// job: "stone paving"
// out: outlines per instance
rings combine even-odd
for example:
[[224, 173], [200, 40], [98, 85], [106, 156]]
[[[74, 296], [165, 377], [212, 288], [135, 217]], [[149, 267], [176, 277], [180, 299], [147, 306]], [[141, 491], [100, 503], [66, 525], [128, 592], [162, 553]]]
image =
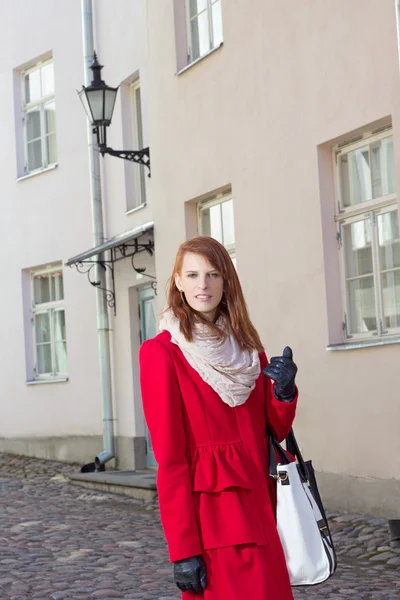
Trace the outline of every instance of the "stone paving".
[[[71, 599], [180, 600], [180, 594], [174, 584], [156, 507], [130, 498], [81, 489], [70, 484], [64, 475], [78, 466], [41, 460], [0, 455], [0, 600], [58, 600]], [[295, 600], [319, 600], [323, 599], [348, 600], [400, 600], [400, 553], [390, 548], [386, 521], [352, 515], [332, 515], [330, 521], [340, 561], [337, 573], [330, 581], [316, 588], [305, 588], [294, 590]]]

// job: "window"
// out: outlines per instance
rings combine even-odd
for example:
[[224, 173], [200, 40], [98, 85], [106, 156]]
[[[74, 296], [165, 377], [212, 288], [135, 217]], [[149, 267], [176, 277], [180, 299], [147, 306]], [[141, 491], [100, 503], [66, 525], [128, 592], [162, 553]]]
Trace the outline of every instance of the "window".
[[32, 273], [32, 320], [35, 355], [35, 364], [34, 368], [35, 378], [48, 378], [67, 375], [67, 356], [63, 277], [61, 270], [48, 270], [46, 271]]
[[343, 284], [344, 318], [343, 327], [346, 338], [368, 338], [374, 336], [381, 337], [400, 333], [400, 244], [398, 204], [395, 187], [395, 170], [393, 140], [391, 129], [374, 136], [366, 134], [352, 144], [348, 144], [336, 149], [337, 178], [339, 199], [336, 217], [340, 252]]
[[56, 146], [56, 128], [53, 61], [46, 61], [37, 64], [22, 74], [25, 148], [25, 171], [29, 173], [45, 168], [56, 163], [57, 159]]
[[[130, 87], [131, 111], [132, 117], [133, 147], [138, 150], [144, 148], [141, 94], [140, 81], [135, 81]], [[128, 211], [143, 205], [146, 203], [145, 170], [146, 166], [135, 163], [132, 164], [134, 195], [127, 195], [127, 207]]]
[[223, 244], [228, 251], [235, 265], [236, 265], [236, 251], [235, 242], [234, 219], [233, 198], [229, 195], [222, 195], [222, 194], [212, 199], [199, 205], [199, 224], [200, 234], [213, 237]]
[[221, 0], [187, 0], [187, 9], [189, 56], [191, 62], [206, 54], [211, 50], [218, 47], [223, 41]]

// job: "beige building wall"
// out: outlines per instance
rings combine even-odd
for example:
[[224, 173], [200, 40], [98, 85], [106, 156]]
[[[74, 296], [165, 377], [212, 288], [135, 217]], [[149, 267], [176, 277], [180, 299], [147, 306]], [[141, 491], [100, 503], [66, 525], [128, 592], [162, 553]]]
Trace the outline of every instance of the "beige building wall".
[[[222, 0], [223, 45], [187, 69], [187, 42], [184, 0], [94, 0], [95, 42], [106, 83], [120, 88], [108, 142], [115, 149], [134, 149], [130, 84], [140, 77], [144, 145], [150, 144], [152, 177], [146, 180], [146, 206], [130, 211], [135, 184], [132, 164], [114, 157], [102, 159], [102, 183], [106, 239], [154, 221], [156, 258], [143, 254], [135, 261], [158, 279], [157, 309], [163, 309], [166, 289], [178, 243], [198, 232], [197, 203], [220, 191], [231, 189], [234, 203], [237, 266], [251, 313], [270, 357], [290, 345], [299, 368], [298, 382], [301, 394], [295, 429], [306, 457], [314, 460], [326, 504], [330, 507], [399, 517], [400, 469], [400, 406], [398, 389], [399, 337], [360, 349], [343, 342], [341, 284], [336, 236], [333, 146], [366, 131], [393, 124], [397, 187], [400, 191], [399, 75], [395, 4], [392, 0], [312, 1]], [[34, 3], [0, 0], [0, 112], [3, 116], [2, 145], [0, 149], [2, 217], [0, 223], [1, 272], [2, 276], [0, 363], [2, 386], [0, 409], [0, 450], [86, 463], [102, 448], [102, 423], [95, 294], [84, 276], [64, 266], [69, 378], [64, 382], [39, 385], [26, 384], [31, 361], [28, 340], [30, 318], [29, 271], [38, 266], [63, 263], [92, 246], [89, 174], [85, 116], [75, 91], [83, 84], [83, 53], [80, 0], [38, 0]], [[129, 260], [122, 260], [115, 265], [116, 315], [110, 310], [114, 421], [119, 468], [145, 467], [145, 426], [140, 396], [137, 354], [140, 345], [139, 292], [150, 281], [135, 274]], [[55, 67], [58, 168], [18, 181], [22, 158], [19, 70], [51, 52]]]
[[[85, 463], [91, 462], [103, 448], [102, 431], [102, 412], [95, 293], [84, 275], [64, 265], [67, 260], [93, 246], [90, 192], [90, 178], [85, 113], [76, 92], [84, 82], [84, 67], [81, 0], [39, 0], [34, 3], [0, 1], [0, 111], [2, 115], [2, 144], [0, 149], [1, 203], [0, 235], [2, 287], [0, 298], [2, 317], [0, 328], [0, 371], [2, 384], [0, 408], [0, 451]], [[116, 149], [134, 149], [130, 84], [140, 78], [144, 143], [148, 143], [147, 88], [146, 72], [147, 50], [146, 0], [121, 0], [117, 3], [94, 0], [94, 28], [95, 48], [104, 67], [103, 78], [111, 85], [120, 87], [108, 141]], [[118, 466], [122, 468], [145, 467], [145, 429], [140, 397], [137, 354], [140, 343], [140, 327], [137, 291], [148, 282], [145, 277], [138, 277], [127, 259], [116, 263], [115, 270], [117, 316], [110, 308], [114, 426]], [[67, 338], [68, 376], [66, 381], [33, 383], [32, 364], [34, 359], [32, 346], [30, 272], [38, 267], [57, 264], [63, 269]], [[22, 124], [21, 72], [45, 56], [52, 56], [54, 64], [57, 148], [57, 168], [23, 178], [24, 154]], [[106, 240], [152, 221], [151, 181], [146, 178], [147, 204], [137, 211], [128, 211], [134, 188], [133, 164], [115, 157], [106, 157], [102, 162], [102, 186]], [[135, 263], [154, 275], [154, 260], [144, 253], [136, 258]]]
[[306, 457], [313, 457], [326, 500], [331, 507], [399, 516], [400, 468], [400, 405], [398, 388], [399, 338], [392, 344], [359, 349], [328, 351], [328, 346], [342, 341], [342, 314], [334, 211], [332, 146], [353, 136], [358, 131], [393, 123], [397, 189], [400, 189], [399, 73], [395, 7], [393, 0], [354, 0], [350, 2], [290, 2], [225, 0], [222, 4], [224, 45], [179, 74], [176, 70], [183, 65], [179, 54], [185, 35], [181, 17], [182, 2], [148, 3], [149, 33], [149, 119], [153, 172], [152, 188], [157, 250], [156, 264], [160, 290], [169, 276], [177, 245], [196, 229], [194, 202], [230, 185], [234, 200], [237, 266], [252, 315], [269, 355], [280, 353], [286, 344], [292, 346], [299, 371], [300, 402], [295, 427]]

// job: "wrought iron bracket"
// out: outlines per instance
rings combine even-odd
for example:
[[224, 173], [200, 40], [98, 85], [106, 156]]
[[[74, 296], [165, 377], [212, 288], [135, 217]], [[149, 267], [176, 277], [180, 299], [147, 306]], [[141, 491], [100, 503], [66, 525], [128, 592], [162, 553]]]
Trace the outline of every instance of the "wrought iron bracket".
[[[139, 242], [137, 238], [133, 240], [116, 246], [104, 251], [103, 256], [108, 252], [108, 258], [103, 258], [95, 260], [84, 260], [69, 266], [75, 266], [78, 272], [83, 274], [87, 274], [89, 283], [94, 287], [97, 287], [102, 290], [105, 296], [108, 306], [114, 309], [114, 315], [116, 315], [116, 302], [114, 265], [118, 261], [125, 258], [131, 258], [132, 268], [136, 273], [152, 280], [151, 286], [157, 296], [157, 288], [156, 277], [146, 273], [146, 268], [142, 267], [136, 267], [134, 261], [137, 254], [145, 251], [152, 257], [154, 253], [154, 242], [151, 238], [145, 243]], [[96, 268], [97, 264], [105, 271], [109, 271], [111, 275], [111, 290], [100, 286], [100, 281], [95, 278]]]
[[99, 145], [99, 150], [102, 155], [107, 154], [137, 163], [143, 165], [149, 169], [148, 177], [151, 177], [150, 160], [150, 152], [149, 147], [144, 148], [140, 150], [133, 150], [129, 151], [119, 150], [115, 150], [111, 148], [104, 145]]
[[[87, 274], [89, 283], [94, 287], [98, 287], [104, 293], [108, 306], [114, 309], [114, 315], [116, 315], [116, 300], [115, 293], [114, 270], [113, 263], [101, 260], [86, 260], [75, 264], [77, 271], [82, 274]], [[94, 279], [93, 274], [96, 273], [96, 265], [98, 265], [106, 271], [108, 269], [111, 273], [111, 290], [100, 286], [100, 280]]]

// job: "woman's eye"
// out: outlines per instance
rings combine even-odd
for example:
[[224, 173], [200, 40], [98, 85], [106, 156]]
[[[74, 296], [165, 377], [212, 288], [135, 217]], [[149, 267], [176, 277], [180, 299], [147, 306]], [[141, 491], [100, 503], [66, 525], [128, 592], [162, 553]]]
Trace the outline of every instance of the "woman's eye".
[[192, 273], [188, 274], [188, 277], [191, 278], [195, 278], [196, 276], [196, 274], [195, 273]]
[[219, 273], [212, 273], [211, 276], [213, 278], [219, 278]]

